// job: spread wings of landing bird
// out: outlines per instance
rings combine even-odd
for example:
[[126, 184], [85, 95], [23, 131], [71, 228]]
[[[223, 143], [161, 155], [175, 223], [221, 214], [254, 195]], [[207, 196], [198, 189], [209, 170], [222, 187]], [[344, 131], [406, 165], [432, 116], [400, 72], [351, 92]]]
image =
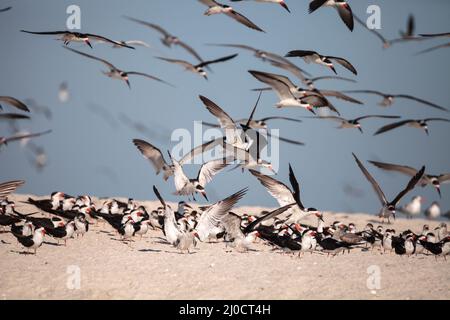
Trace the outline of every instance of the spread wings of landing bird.
[[108, 72], [103, 71], [103, 74], [110, 78], [124, 81], [130, 89], [131, 87], [129, 80], [129, 75], [135, 75], [144, 77], [153, 80], [160, 82], [173, 87], [173, 85], [163, 80], [151, 75], [145, 73], [132, 71], [125, 71], [121, 70], [116, 67], [111, 63], [106, 60], [96, 57], [68, 47], [63, 47], [66, 49], [83, 56], [100, 62], [109, 68]]
[[124, 43], [112, 40], [103, 36], [87, 33], [83, 33], [67, 31], [60, 31], [40, 32], [21, 30], [21, 32], [37, 35], [50, 35], [59, 36], [61, 41], [66, 45], [70, 44], [70, 42], [83, 42], [87, 44], [91, 49], [92, 47], [91, 40], [110, 43], [117, 46], [125, 47], [131, 49], [135, 49], [135, 48]]
[[199, 2], [209, 7], [207, 11], [203, 14], [207, 16], [218, 14], [224, 14], [238, 22], [252, 29], [262, 32], [265, 32], [263, 30], [243, 15], [236, 11], [232, 7], [225, 5], [213, 0], [199, 0]]
[[1, 183], [0, 186], [0, 201], [4, 200], [6, 198], [18, 188], [25, 184], [25, 181], [21, 180], [13, 180], [15, 181], [10, 181]]
[[388, 201], [384, 193], [375, 179], [371, 175], [353, 152], [353, 156], [358, 166], [367, 180], [368, 180], [378, 197], [381, 203], [382, 207], [379, 214], [380, 218], [384, 219], [387, 218], [389, 222], [391, 214], [395, 220], [396, 207], [403, 197], [408, 193], [413, 190], [418, 183], [422, 180], [425, 170], [425, 165], [417, 172], [415, 174], [409, 182], [405, 189], [400, 192], [392, 201]]

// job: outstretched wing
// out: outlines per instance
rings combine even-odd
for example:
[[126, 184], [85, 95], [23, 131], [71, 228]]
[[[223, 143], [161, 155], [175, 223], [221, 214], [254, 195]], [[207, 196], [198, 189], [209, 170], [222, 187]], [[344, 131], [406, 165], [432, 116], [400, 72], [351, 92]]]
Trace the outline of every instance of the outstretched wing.
[[14, 180], [16, 181], [11, 181], [5, 182], [0, 184], [0, 200], [4, 200], [9, 194], [13, 193], [16, 189], [26, 183], [22, 180]]
[[406, 188], [400, 192], [397, 196], [391, 203], [392, 205], [396, 206], [405, 195], [415, 188], [415, 187], [419, 181], [421, 181], [423, 176], [425, 172], [425, 166], [423, 166], [409, 182]]

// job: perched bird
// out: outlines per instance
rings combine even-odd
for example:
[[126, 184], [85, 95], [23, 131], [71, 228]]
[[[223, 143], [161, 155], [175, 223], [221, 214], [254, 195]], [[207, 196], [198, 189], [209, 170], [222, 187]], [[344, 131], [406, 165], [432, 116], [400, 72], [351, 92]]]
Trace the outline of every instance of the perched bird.
[[47, 228], [45, 229], [47, 234], [58, 240], [58, 241], [63, 239], [65, 247], [67, 244], [67, 240], [73, 237], [73, 236], [75, 232], [75, 221], [70, 221], [66, 224], [62, 224], [56, 228]]
[[404, 120], [386, 125], [379, 129], [374, 135], [378, 135], [404, 126], [407, 126], [415, 128], [424, 130], [424, 131], [428, 136], [429, 134], [428, 123], [433, 121], [450, 122], [450, 120], [449, 119], [441, 118], [429, 118], [425, 119], [405, 120]]
[[343, 21], [350, 31], [353, 31], [354, 27], [354, 23], [352, 10], [350, 6], [346, 0], [312, 0], [309, 6], [309, 13], [311, 13], [323, 6], [326, 7], [332, 7], [338, 10], [339, 15]]
[[403, 213], [409, 218], [413, 218], [414, 216], [418, 216], [421, 214], [422, 210], [422, 204], [424, 200], [423, 197], [419, 196], [414, 196], [410, 202], [403, 206], [397, 210]]
[[[272, 3], [281, 5], [284, 9], [290, 13], [291, 13], [290, 9], [289, 8], [284, 0], [251, 0], [253, 1], [263, 3]], [[244, 0], [229, 0], [233, 2], [239, 2]], [[250, 0], [246, 0], [244, 1], [248, 1]]]
[[83, 56], [100, 62], [106, 65], [110, 70], [106, 72], [102, 70], [103, 74], [110, 78], [124, 81], [130, 89], [131, 87], [129, 80], [129, 75], [135, 75], [145, 77], [168, 85], [174, 87], [170, 83], [151, 75], [144, 73], [132, 71], [124, 71], [117, 68], [109, 62], [105, 60], [82, 52], [77, 50], [65, 47], [66, 49]]
[[337, 74], [336, 70], [334, 66], [333, 61], [339, 64], [350, 71], [357, 76], [357, 71], [353, 65], [347, 60], [343, 58], [331, 56], [325, 56], [320, 54], [315, 51], [298, 50], [294, 50], [286, 54], [286, 57], [298, 57], [303, 59], [307, 63], [314, 63], [325, 66], [329, 68], [336, 74]]
[[15, 98], [8, 96], [0, 96], [0, 111], [3, 108], [1, 104], [4, 103], [14, 107], [22, 111], [29, 112], [30, 112], [29, 108], [22, 102]]
[[208, 77], [207, 73], [204, 68], [212, 64], [214, 64], [228, 61], [238, 56], [238, 54], [234, 54], [232, 55], [216, 59], [215, 60], [205, 61], [195, 65], [189, 62], [182, 60], [172, 59], [161, 57], [156, 57], [156, 58], [170, 63], [179, 65], [185, 68], [186, 71], [189, 71], [202, 76], [208, 81]]
[[[445, 174], [436, 175], [424, 174], [422, 180], [418, 183], [423, 187], [430, 185], [434, 187], [438, 193], [440, 197], [442, 197], [440, 187], [441, 189], [441, 184], [450, 183], [450, 173], [443, 173]], [[390, 171], [398, 172], [412, 177], [416, 174], [417, 170], [411, 167], [407, 166], [381, 162], [377, 161], [368, 161], [373, 165], [383, 170]]]
[[203, 60], [199, 54], [190, 46], [188, 45], [179, 38], [171, 34], [166, 30], [159, 25], [148, 22], [130, 17], [125, 16], [126, 19], [130, 20], [150, 28], [160, 33], [164, 37], [160, 40], [165, 46], [170, 48], [174, 45], [179, 46], [185, 50], [194, 57], [200, 62], [203, 62]]
[[430, 219], [434, 220], [439, 218], [441, 214], [441, 209], [439, 203], [435, 201], [426, 209], [424, 213], [427, 218]]
[[60, 36], [59, 40], [63, 41], [66, 46], [70, 44], [70, 42], [81, 42], [87, 44], [91, 49], [92, 47], [91, 40], [96, 41], [111, 43], [111, 44], [131, 49], [135, 49], [135, 48], [126, 44], [116, 41], [107, 38], [102, 36], [88, 33], [83, 33], [66, 31], [37, 32], [31, 31], [21, 30], [21, 32], [37, 35], [49, 35]]
[[42, 245], [46, 231], [43, 227], [39, 227], [41, 228], [37, 228], [34, 232], [33, 235], [28, 236], [24, 236], [21, 234], [12, 233], [16, 238], [25, 248], [34, 250], [34, 254], [36, 254], [36, 250]]
[[404, 196], [415, 188], [416, 184], [421, 180], [424, 174], [425, 170], [425, 166], [422, 167], [421, 170], [416, 173], [409, 182], [406, 188], [399, 193], [394, 199], [394, 200], [389, 202], [386, 197], [382, 190], [374, 178], [370, 174], [354, 153], [353, 152], [353, 156], [358, 166], [368, 181], [369, 181], [378, 197], [382, 205], [379, 215], [383, 223], [385, 218], [387, 218], [389, 224], [391, 215], [395, 218], [396, 208], [397, 205]]
[[355, 128], [357, 129], [362, 133], [363, 133], [363, 129], [362, 129], [360, 121], [367, 119], [372, 119], [376, 118], [381, 119], [397, 119], [401, 117], [397, 116], [375, 115], [366, 115], [368, 116], [364, 116], [353, 119], [346, 119], [342, 117], [332, 116], [327, 116], [309, 117], [307, 118], [314, 119], [323, 119], [336, 121], [341, 123], [340, 124], [339, 129]]
[[207, 11], [203, 15], [209, 16], [217, 14], [224, 14], [238, 22], [252, 29], [262, 32], [265, 32], [263, 30], [243, 15], [236, 11], [230, 6], [219, 3], [214, 0], [198, 0], [203, 4], [209, 7]]
[[410, 95], [400, 94], [388, 94], [373, 90], [348, 90], [342, 92], [349, 93], [362, 93], [375, 95], [380, 96], [384, 99], [378, 104], [383, 107], [388, 107], [394, 104], [396, 99], [405, 99], [418, 102], [418, 103], [429, 106], [436, 109], [448, 112], [448, 109], [433, 103], [420, 98], [415, 97]]

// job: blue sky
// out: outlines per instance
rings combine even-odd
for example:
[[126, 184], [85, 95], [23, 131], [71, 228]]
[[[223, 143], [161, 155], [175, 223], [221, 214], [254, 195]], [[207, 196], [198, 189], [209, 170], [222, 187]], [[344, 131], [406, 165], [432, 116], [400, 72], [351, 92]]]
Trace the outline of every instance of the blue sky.
[[[0, 95], [10, 95], [20, 99], [33, 98], [40, 104], [50, 106], [54, 118], [50, 121], [39, 115], [33, 115], [32, 121], [20, 123], [21, 128], [36, 131], [52, 129], [52, 134], [34, 142], [46, 149], [50, 164], [40, 173], [30, 166], [28, 152], [15, 143], [0, 151], [1, 166], [0, 180], [23, 179], [28, 182], [20, 191], [44, 195], [59, 189], [72, 194], [92, 194], [100, 196], [129, 196], [138, 199], [153, 199], [152, 185], [156, 184], [170, 200], [179, 200], [168, 194], [174, 191], [173, 182], [164, 183], [137, 151], [131, 142], [132, 138], [144, 138], [164, 150], [171, 148], [170, 133], [177, 128], [193, 129], [193, 121], [215, 121], [198, 100], [199, 93], [209, 97], [236, 119], [247, 116], [257, 97], [250, 89], [261, 86], [247, 71], [251, 69], [279, 73], [284, 73], [254, 58], [251, 54], [231, 49], [206, 46], [207, 43], [242, 43], [282, 54], [295, 49], [311, 49], [329, 55], [346, 57], [358, 68], [357, 84], [333, 81], [320, 83], [320, 88], [337, 90], [372, 89], [395, 93], [411, 94], [450, 107], [448, 48], [418, 57], [414, 53], [446, 40], [400, 44], [387, 50], [382, 49], [380, 41], [358, 25], [353, 33], [348, 31], [334, 10], [324, 8], [311, 15], [307, 13], [308, 1], [288, 0], [292, 15], [275, 5], [248, 2], [235, 4], [236, 8], [265, 30], [265, 34], [248, 29], [223, 16], [202, 16], [206, 8], [195, 0], [109, 1], [43, 1], [22, 0], [18, 1], [0, 1], [2, 8], [12, 4], [13, 10], [0, 14], [0, 36], [2, 40], [0, 71]], [[302, 124], [274, 122], [271, 128], [280, 128], [282, 136], [307, 142], [305, 148], [281, 144], [281, 169], [277, 178], [287, 183], [288, 162], [292, 164], [301, 184], [304, 204], [325, 210], [377, 212], [379, 205], [378, 200], [351, 157], [353, 151], [363, 160], [377, 160], [415, 166], [425, 165], [430, 173], [450, 172], [448, 137], [450, 133], [450, 125], [437, 123], [431, 125], [430, 138], [418, 130], [406, 128], [376, 137], [371, 134], [386, 122], [377, 120], [365, 122], [365, 135], [356, 131], [337, 131], [334, 123], [305, 120]], [[95, 45], [93, 50], [74, 43], [72, 47], [109, 60], [120, 68], [150, 73], [175, 84], [175, 89], [145, 79], [133, 78], [131, 92], [122, 82], [106, 78], [100, 73], [104, 66], [68, 52], [50, 37], [33, 36], [21, 33], [21, 29], [44, 31], [65, 29], [66, 9], [71, 3], [81, 6], [82, 32], [97, 33], [117, 40], [140, 39], [152, 44], [152, 49], [140, 47], [136, 50], [114, 49], [102, 44]], [[418, 33], [448, 32], [450, 28], [448, 1], [349, 1], [358, 17], [367, 17], [366, 8], [372, 4], [380, 5], [382, 12], [382, 33], [388, 38], [397, 38], [399, 30], [405, 28], [407, 16], [414, 13]], [[193, 60], [180, 48], [167, 49], [161, 45], [158, 33], [124, 19], [123, 14], [159, 24], [191, 45], [207, 60], [238, 52], [240, 57], [225, 64], [215, 66], [208, 82], [175, 66], [156, 60], [154, 56]], [[241, 204], [276, 206], [276, 202], [250, 174], [237, 172], [219, 174], [207, 189], [211, 200], [218, 200], [246, 186], [251, 188]], [[366, 114], [400, 115], [409, 118], [437, 116], [448, 117], [445, 113], [405, 100], [396, 102], [392, 108], [384, 109], [377, 105], [378, 97], [354, 95], [365, 102], [364, 107], [335, 101], [343, 116], [350, 118]], [[407, 182], [408, 178], [395, 174], [387, 174], [367, 164], [368, 168], [391, 199]], [[273, 107], [277, 100], [274, 94], [265, 92], [256, 117], [279, 115], [298, 117], [310, 115], [302, 110], [277, 110]], [[120, 123], [120, 114], [144, 123], [155, 133], [153, 139], [140, 134]], [[64, 104], [58, 101], [58, 87], [65, 80], [68, 84], [72, 99]], [[331, 74], [324, 68], [294, 60], [297, 64], [316, 76]], [[343, 190], [345, 184], [363, 190], [364, 196], [360, 198], [349, 197]], [[108, 122], [90, 110], [92, 105], [105, 109], [115, 120]], [[423, 194], [429, 202], [437, 199], [436, 192], [428, 189], [417, 189], [411, 194]], [[450, 186], [444, 186], [442, 204], [445, 209], [450, 208]], [[0, 124], [0, 136], [9, 132], [5, 122]], [[186, 169], [190, 176], [196, 176], [197, 165]], [[339, 75], [352, 77], [345, 69], [338, 67]]]

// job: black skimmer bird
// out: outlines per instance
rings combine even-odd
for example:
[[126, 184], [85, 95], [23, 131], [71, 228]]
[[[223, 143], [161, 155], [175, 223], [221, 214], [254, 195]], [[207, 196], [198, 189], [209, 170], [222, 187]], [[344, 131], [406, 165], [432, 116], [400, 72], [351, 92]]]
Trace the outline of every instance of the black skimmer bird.
[[33, 234], [33, 235], [28, 236], [24, 236], [21, 234], [12, 233], [23, 246], [28, 249], [32, 249], [34, 250], [34, 254], [36, 254], [36, 250], [42, 245], [46, 232], [45, 228], [41, 227], [36, 229], [35, 230]]
[[54, 238], [59, 242], [59, 240], [63, 240], [66, 247], [67, 243], [67, 240], [73, 237], [73, 236], [75, 232], [75, 221], [70, 221], [66, 224], [62, 223], [56, 228], [46, 228], [46, 233]]
[[37, 133], [21, 133], [8, 137], [0, 137], [0, 148], [3, 144], [6, 145], [11, 142], [17, 141], [26, 140], [33, 138], [35, 138], [48, 134], [52, 132], [52, 130], [48, 130], [43, 132]]
[[388, 201], [384, 193], [374, 178], [370, 174], [354, 153], [353, 156], [358, 166], [368, 181], [369, 181], [378, 197], [382, 205], [379, 215], [383, 223], [385, 218], [387, 218], [389, 224], [391, 214], [395, 220], [396, 207], [403, 197], [408, 193], [413, 190], [418, 183], [422, 180], [425, 170], [425, 166], [422, 167], [420, 171], [416, 172], [416, 173], [409, 182], [405, 189], [400, 192], [394, 199], [393, 201]]
[[[292, 13], [291, 12], [289, 8], [284, 0], [250, 0], [253, 1], [261, 3], [271, 3], [278, 4], [284, 8], [284, 9], [290, 13]], [[229, 0], [233, 2], [238, 2], [243, 1], [243, 0]], [[251, 1], [249, 0], [244, 0], [246, 1]]]
[[183, 196], [192, 196], [195, 202], [195, 194], [197, 193], [201, 194], [208, 202], [208, 199], [205, 189], [206, 184], [212, 181], [213, 177], [226, 167], [228, 166], [227, 159], [222, 159], [214, 160], [204, 163], [199, 170], [197, 178], [193, 179], [189, 179], [184, 172], [181, 164], [170, 155], [174, 168], [174, 182], [176, 190], [175, 194]]
[[217, 14], [224, 14], [238, 22], [252, 29], [262, 32], [265, 32], [263, 30], [243, 15], [233, 9], [231, 6], [225, 5], [213, 0], [198, 0], [203, 4], [209, 7], [207, 11], [203, 15], [209, 16]]
[[81, 210], [75, 217], [74, 219], [75, 229], [75, 235], [84, 237], [84, 234], [88, 232], [89, 230], [89, 223], [86, 219], [86, 214], [90, 214], [91, 210], [90, 208], [86, 208], [84, 212]]
[[50, 199], [37, 200], [30, 198], [29, 197], [26, 203], [28, 203], [34, 205], [34, 206], [43, 211], [49, 212], [47, 211], [50, 210], [57, 210], [60, 208], [61, 202], [67, 197], [71, 197], [60, 191], [56, 191], [58, 192], [53, 192], [50, 197]]
[[333, 7], [338, 11], [339, 15], [343, 21], [350, 31], [353, 31], [354, 27], [354, 20], [352, 10], [350, 6], [346, 0], [312, 0], [309, 6], [309, 13], [312, 13], [318, 9], [323, 6], [326, 7]]
[[269, 85], [276, 93], [280, 101], [275, 105], [278, 108], [297, 107], [304, 108], [311, 112], [315, 114], [314, 108], [324, 107], [328, 107], [329, 105], [328, 101], [319, 95], [306, 95], [301, 98], [296, 97], [291, 90], [292, 90], [292, 86], [287, 82], [282, 80], [278, 75], [257, 71], [250, 70], [249, 73], [253, 76], [258, 80]]
[[363, 130], [360, 121], [368, 119], [396, 119], [400, 118], [400, 116], [396, 116], [376, 115], [366, 115], [368, 116], [364, 116], [353, 119], [346, 119], [342, 117], [334, 116], [326, 116], [310, 117], [307, 118], [311, 119], [320, 119], [331, 120], [336, 121], [340, 123], [340, 125], [337, 129], [347, 129], [352, 128], [352, 129], [356, 128], [357, 129], [363, 134]]
[[435, 201], [426, 209], [424, 213], [427, 218], [430, 219], [434, 220], [439, 218], [441, 214], [441, 209], [440, 204], [436, 201]]
[[174, 45], [179, 46], [185, 50], [194, 57], [200, 62], [203, 62], [203, 60], [199, 54], [190, 46], [188, 45], [179, 38], [171, 34], [166, 30], [160, 26], [156, 24], [151, 23], [141, 20], [130, 17], [124, 17], [128, 19], [135, 22], [150, 28], [160, 33], [164, 37], [160, 40], [166, 47], [170, 48]]
[[[440, 189], [442, 184], [450, 183], [450, 173], [443, 173], [445, 174], [436, 175], [424, 174], [423, 179], [418, 183], [423, 187], [429, 185], [433, 186], [441, 197], [441, 193]], [[393, 164], [389, 163], [385, 163], [377, 161], [368, 161], [373, 165], [383, 170], [390, 171], [398, 172], [412, 177], [416, 174], [417, 170], [409, 166]]]
[[10, 10], [13, 8], [11, 6], [4, 8], [0, 9], [0, 12], [5, 12]]
[[161, 79], [151, 75], [145, 73], [132, 71], [124, 71], [119, 69], [109, 62], [103, 59], [93, 56], [71, 48], [65, 47], [66, 49], [83, 56], [100, 62], [107, 66], [110, 69], [107, 72], [103, 71], [103, 74], [110, 78], [124, 81], [130, 89], [131, 87], [129, 80], [129, 76], [134, 75], [143, 77], [160, 82], [173, 87], [173, 85]]
[[0, 113], [0, 120], [29, 120], [30, 118], [29, 116], [20, 114], [12, 113]]
[[208, 81], [208, 77], [207, 73], [204, 68], [212, 64], [214, 64], [228, 61], [238, 56], [238, 54], [234, 54], [228, 56], [216, 59], [215, 60], [205, 61], [195, 65], [189, 62], [182, 60], [165, 58], [163, 57], [156, 57], [156, 58], [170, 63], [179, 65], [185, 68], [186, 71], [189, 71], [204, 77]]
[[293, 50], [286, 54], [286, 57], [298, 57], [303, 59], [307, 63], [314, 63], [325, 66], [329, 68], [336, 74], [337, 74], [333, 61], [339, 64], [356, 75], [358, 74], [354, 66], [347, 60], [343, 58], [331, 56], [325, 56], [320, 54], [315, 51], [301, 50]]
[[266, 188], [270, 195], [276, 199], [280, 206], [284, 206], [296, 203], [292, 208], [286, 211], [287, 214], [285, 224], [296, 223], [308, 216], [313, 215], [317, 216], [318, 218], [322, 218], [322, 213], [315, 208], [306, 208], [303, 204], [300, 198], [300, 189], [299, 184], [292, 169], [291, 165], [289, 165], [289, 178], [293, 191], [285, 184], [273, 178], [250, 169], [250, 173], [258, 179], [262, 185]]
[[11, 233], [13, 233], [27, 237], [33, 235], [36, 228], [33, 223], [29, 221], [25, 221], [25, 223], [24, 224], [20, 226], [15, 224], [11, 225]]
[[25, 183], [25, 181], [21, 180], [16, 180], [12, 181], [9, 181], [1, 183], [0, 184], [0, 201], [2, 201], [6, 199], [11, 193], [15, 192], [16, 189], [24, 185]]
[[439, 256], [443, 256], [446, 261], [446, 257], [450, 252], [450, 238], [449, 236], [438, 242], [437, 243], [429, 241], [426, 236], [421, 236], [419, 239], [420, 244], [428, 251], [434, 255], [437, 260], [438, 255]]
[[371, 90], [350, 90], [346, 91], [342, 91], [345, 93], [362, 93], [376, 95], [381, 97], [384, 99], [378, 104], [383, 107], [387, 107], [392, 106], [396, 99], [405, 99], [415, 101], [421, 104], [423, 104], [443, 111], [447, 111], [448, 113], [448, 109], [446, 108], [425, 100], [410, 95], [400, 94], [391, 94], [383, 93], [379, 91]]
[[422, 203], [424, 202], [424, 198], [420, 196], [415, 196], [411, 199], [412, 200], [397, 210], [400, 212], [406, 215], [408, 217], [406, 218], [411, 218], [416, 217], [420, 215], [422, 211]]
[[3, 108], [1, 104], [2, 103], [4, 103], [14, 107], [22, 111], [29, 112], [30, 112], [29, 108], [22, 102], [15, 98], [8, 96], [0, 96], [0, 110]]
[[88, 33], [83, 33], [67, 31], [62, 31], [40, 32], [35, 32], [31, 31], [21, 30], [21, 32], [37, 35], [47, 35], [60, 36], [59, 40], [63, 41], [66, 46], [70, 44], [70, 42], [81, 42], [87, 44], [91, 49], [92, 47], [91, 40], [105, 42], [124, 47], [131, 49], [135, 49], [135, 48], [126, 44], [112, 40], [102, 36]]
[[378, 135], [404, 126], [414, 127], [412, 128], [422, 129], [428, 136], [429, 134], [429, 130], [428, 123], [430, 122], [434, 122], [438, 121], [443, 122], [450, 122], [450, 119], [440, 118], [429, 118], [425, 119], [412, 119], [404, 120], [386, 125], [379, 129], [374, 135]]

